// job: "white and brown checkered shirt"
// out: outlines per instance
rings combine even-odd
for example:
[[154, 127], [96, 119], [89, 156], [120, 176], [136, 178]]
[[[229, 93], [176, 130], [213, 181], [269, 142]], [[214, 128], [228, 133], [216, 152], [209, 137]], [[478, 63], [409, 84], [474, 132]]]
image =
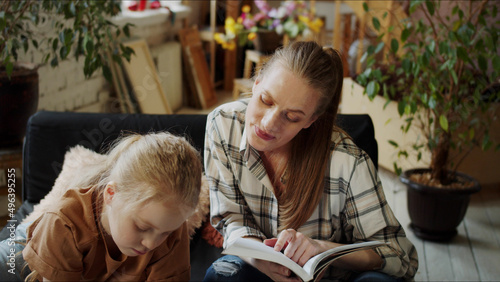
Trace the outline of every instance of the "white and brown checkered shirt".
[[[393, 276], [409, 278], [413, 277], [418, 267], [417, 253], [412, 243], [408, 240], [402, 227], [395, 217], [386, 200], [376, 169], [368, 155], [342, 134], [335, 132], [332, 138], [337, 146], [332, 147], [331, 161], [324, 177], [325, 184], [324, 195], [310, 218], [297, 230], [313, 239], [324, 240], [341, 243], [352, 243], [373, 240], [388, 242], [389, 246], [385, 246], [375, 249], [385, 261], [382, 271]], [[254, 236], [262, 239], [276, 237], [278, 233], [278, 202], [273, 192], [273, 188], [258, 152], [248, 144], [245, 131], [245, 116], [248, 100], [241, 100], [220, 106], [209, 114], [207, 121], [204, 158], [206, 175], [210, 186], [211, 216], [212, 224], [224, 237], [224, 245], [236, 238], [246, 236]]]

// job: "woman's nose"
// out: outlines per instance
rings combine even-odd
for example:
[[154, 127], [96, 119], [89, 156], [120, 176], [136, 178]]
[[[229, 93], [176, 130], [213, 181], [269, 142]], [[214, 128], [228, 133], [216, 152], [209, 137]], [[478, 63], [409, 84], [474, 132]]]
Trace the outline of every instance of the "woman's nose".
[[262, 119], [262, 124], [265, 130], [269, 132], [275, 132], [279, 130], [280, 124], [279, 114], [277, 110], [267, 110]]

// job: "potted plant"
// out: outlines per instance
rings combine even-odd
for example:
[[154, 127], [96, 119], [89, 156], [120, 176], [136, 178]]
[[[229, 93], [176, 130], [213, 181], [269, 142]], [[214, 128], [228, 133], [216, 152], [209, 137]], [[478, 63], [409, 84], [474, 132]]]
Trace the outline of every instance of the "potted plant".
[[[400, 176], [401, 181], [408, 185], [408, 205], [412, 228], [416, 235], [422, 238], [434, 240], [448, 240], [456, 234], [456, 228], [464, 217], [471, 193], [479, 191], [480, 187], [476, 180], [462, 173], [457, 172], [457, 167], [473, 148], [480, 147], [485, 150], [493, 147], [500, 148], [498, 142], [490, 139], [490, 126], [494, 120], [500, 97], [499, 77], [500, 73], [500, 57], [498, 53], [500, 33], [497, 16], [497, 5], [491, 1], [452, 1], [427, 0], [410, 2], [408, 18], [401, 21], [401, 37], [389, 39], [390, 46], [384, 46], [382, 38], [389, 35], [394, 26], [381, 27], [381, 19], [374, 17], [372, 21], [374, 28], [381, 34], [375, 44], [369, 47], [363, 57], [368, 67], [357, 77], [357, 81], [365, 87], [365, 93], [372, 99], [377, 95], [382, 95], [388, 99], [399, 95], [398, 108], [400, 117], [404, 119], [403, 134], [418, 129], [418, 137], [408, 145], [391, 142], [398, 152], [399, 157], [406, 158], [414, 154], [419, 161], [424, 154], [430, 154], [430, 164], [428, 168], [413, 169], [404, 171], [395, 163], [395, 170]], [[370, 12], [366, 4], [365, 11]], [[388, 52], [381, 56], [386, 48]]]
[[305, 1], [290, 0], [281, 2], [281, 5], [277, 8], [273, 8], [264, 0], [253, 0], [259, 11], [253, 15], [251, 12], [252, 8], [248, 5], [243, 6], [241, 15], [235, 20], [229, 16], [225, 22], [225, 34], [221, 33], [217, 33], [213, 36], [217, 43], [221, 44], [224, 49], [234, 50], [237, 45], [242, 46], [249, 44], [253, 44], [256, 49], [264, 53], [269, 53], [275, 50], [280, 44], [281, 40], [281, 36], [286, 35], [290, 39], [295, 39], [299, 37], [307, 38], [319, 32], [324, 23], [320, 18], [316, 17], [314, 9], [308, 9]]
[[[0, 88], [0, 118], [0, 134], [2, 138], [0, 146], [5, 147], [19, 144], [23, 137], [28, 117], [36, 111], [38, 102], [38, 82], [37, 65], [49, 63], [53, 67], [58, 65], [60, 61], [75, 56], [77, 60], [82, 56], [84, 61], [84, 73], [87, 78], [101, 68], [106, 79], [111, 80], [111, 73], [106, 53], [111, 49], [113, 60], [121, 64], [122, 58], [129, 60], [133, 50], [122, 45], [115, 39], [123, 34], [128, 37], [130, 24], [120, 27], [110, 22], [109, 18], [118, 14], [121, 6], [120, 1], [109, 0], [105, 1], [96, 1], [88, 0], [78, 1], [56, 0], [26, 0], [20, 1], [0, 0]], [[41, 60], [30, 64], [17, 62], [21, 55], [32, 48], [41, 54]]]

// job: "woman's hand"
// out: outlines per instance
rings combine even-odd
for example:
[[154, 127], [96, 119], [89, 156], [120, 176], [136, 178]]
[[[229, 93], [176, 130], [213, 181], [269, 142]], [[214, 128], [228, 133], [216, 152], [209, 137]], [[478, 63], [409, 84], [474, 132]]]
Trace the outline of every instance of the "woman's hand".
[[255, 259], [250, 259], [249, 263], [266, 275], [274, 281], [301, 281], [297, 276], [292, 276], [292, 271], [286, 267], [275, 263], [263, 260]]
[[281, 232], [278, 236], [278, 238], [264, 240], [264, 243], [269, 246], [274, 247], [274, 251], [280, 251], [284, 250], [284, 254], [295, 262], [302, 266], [312, 257], [326, 250], [323, 245], [318, 241], [312, 239], [297, 231], [293, 229], [288, 229]]
[[[327, 250], [340, 246], [342, 244], [326, 241], [316, 240], [312, 239], [293, 229], [288, 229], [283, 231], [275, 238], [264, 240], [264, 243], [269, 246], [274, 247], [274, 250], [279, 251], [284, 250], [285, 255], [297, 263], [302, 266], [312, 257]], [[382, 268], [384, 261], [373, 249], [368, 249], [354, 252], [341, 257], [332, 264], [336, 267], [356, 271], [368, 271]]]

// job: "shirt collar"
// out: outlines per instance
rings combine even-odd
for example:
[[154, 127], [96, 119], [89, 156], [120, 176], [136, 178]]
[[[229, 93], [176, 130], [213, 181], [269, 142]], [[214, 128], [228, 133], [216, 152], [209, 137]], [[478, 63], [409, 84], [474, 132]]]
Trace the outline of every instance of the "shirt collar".
[[241, 139], [239, 149], [241, 155], [242, 155], [244, 163], [245, 162], [247, 162], [249, 158], [249, 153], [250, 155], [251, 148], [247, 141], [247, 136], [246, 129], [244, 129]]
[[246, 128], [243, 132], [241, 141], [240, 142], [240, 148], [239, 146], [240, 153], [242, 157], [242, 161], [245, 162], [246, 166], [250, 168], [252, 168], [259, 164], [263, 166], [262, 161], [261, 161], [259, 152], [248, 143], [247, 139], [247, 135]]

